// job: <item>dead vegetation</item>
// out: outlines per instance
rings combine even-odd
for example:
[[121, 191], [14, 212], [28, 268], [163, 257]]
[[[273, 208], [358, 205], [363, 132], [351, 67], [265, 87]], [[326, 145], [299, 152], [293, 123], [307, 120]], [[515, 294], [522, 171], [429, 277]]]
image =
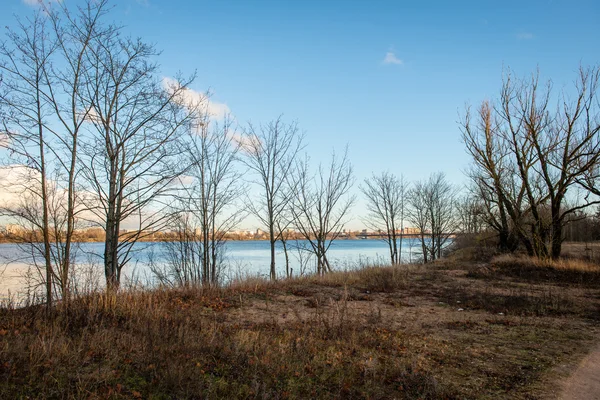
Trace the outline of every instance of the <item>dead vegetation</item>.
[[[254, 280], [221, 289], [190, 289], [125, 292], [113, 297], [101, 294], [78, 299], [67, 308], [57, 308], [52, 318], [47, 321], [41, 308], [0, 309], [0, 398], [398, 398], [403, 399], [514, 398], [552, 398], [560, 366], [575, 363], [597, 339], [600, 303], [599, 269], [592, 264], [569, 260], [555, 264], [501, 257], [488, 264], [467, 263], [450, 259], [427, 266], [376, 267], [274, 283]], [[575, 274], [585, 274], [585, 279], [574, 278]]]

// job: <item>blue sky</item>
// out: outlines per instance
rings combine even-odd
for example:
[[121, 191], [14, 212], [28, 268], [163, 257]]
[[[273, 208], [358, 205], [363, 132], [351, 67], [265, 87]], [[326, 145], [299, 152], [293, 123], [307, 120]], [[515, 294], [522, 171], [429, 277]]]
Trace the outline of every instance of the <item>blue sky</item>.
[[[126, 31], [156, 45], [162, 52], [159, 60], [165, 77], [197, 70], [198, 78], [193, 88], [199, 91], [212, 89], [214, 101], [226, 104], [238, 122], [264, 122], [283, 114], [287, 120], [297, 120], [306, 134], [309, 154], [314, 161], [326, 161], [333, 148], [341, 150], [347, 142], [358, 182], [373, 172], [388, 170], [412, 180], [426, 178], [431, 172], [444, 171], [457, 185], [465, 182], [462, 172], [469, 162], [462, 145], [457, 122], [466, 102], [476, 104], [499, 93], [503, 67], [510, 67], [519, 75], [530, 74], [539, 66], [543, 78], [553, 78], [555, 88], [559, 89], [573, 81], [578, 66], [597, 64], [600, 60], [600, 1], [388, 1], [328, 0], [266, 1], [118, 0], [111, 18], [126, 26]], [[0, 25], [14, 25], [13, 15], [27, 15], [32, 11], [31, 0], [2, 0], [0, 7]], [[363, 209], [360, 202], [354, 212], [359, 215]]]

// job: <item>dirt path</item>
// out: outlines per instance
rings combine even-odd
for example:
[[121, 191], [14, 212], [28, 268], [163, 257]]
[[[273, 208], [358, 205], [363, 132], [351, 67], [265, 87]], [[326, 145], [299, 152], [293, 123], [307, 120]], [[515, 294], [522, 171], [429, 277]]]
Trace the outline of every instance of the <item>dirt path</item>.
[[559, 398], [562, 400], [600, 400], [600, 346], [598, 346], [582, 360], [575, 372], [566, 380], [563, 391]]

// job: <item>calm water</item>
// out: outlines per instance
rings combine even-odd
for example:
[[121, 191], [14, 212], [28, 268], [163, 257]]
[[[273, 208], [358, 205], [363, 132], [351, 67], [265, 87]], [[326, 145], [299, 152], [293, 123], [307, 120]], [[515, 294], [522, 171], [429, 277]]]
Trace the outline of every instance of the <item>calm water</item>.
[[[270, 260], [269, 242], [265, 241], [231, 241], [226, 244], [226, 267], [223, 274], [225, 280], [246, 276], [261, 276], [268, 277]], [[0, 262], [3, 266], [0, 270], [0, 299], [6, 299], [9, 293], [14, 296], [22, 296], [28, 286], [33, 286], [38, 279], [39, 272], [27, 266], [28, 256], [15, 244], [0, 244]], [[389, 263], [389, 251], [386, 243], [380, 240], [339, 240], [334, 243], [327, 254], [333, 269], [352, 269], [364, 264], [381, 263]], [[153, 258], [155, 263], [164, 265], [166, 260], [160, 243], [137, 243], [132, 261], [123, 271], [123, 281], [128, 282], [135, 281], [151, 285], [154, 279], [148, 266], [149, 258]], [[103, 243], [83, 243], [78, 245], [76, 260], [86, 280], [93, 284], [104, 285], [101, 255], [103, 251]], [[315, 259], [305, 252], [299, 252], [295, 245], [289, 244], [290, 264], [294, 275], [314, 273], [316, 264]], [[404, 239], [401, 258], [406, 262], [418, 260], [418, 243], [416, 239]], [[279, 276], [285, 276], [285, 256], [279, 243], [276, 258]], [[306, 260], [302, 264], [301, 259]]]

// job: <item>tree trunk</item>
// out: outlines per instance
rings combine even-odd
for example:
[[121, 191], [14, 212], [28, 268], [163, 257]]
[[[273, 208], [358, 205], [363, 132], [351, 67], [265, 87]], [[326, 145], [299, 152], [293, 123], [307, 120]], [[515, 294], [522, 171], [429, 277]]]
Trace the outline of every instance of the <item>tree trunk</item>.
[[269, 232], [270, 240], [270, 278], [272, 281], [276, 280], [276, 267], [275, 262], [276, 244], [276, 240], [273, 227], [270, 227], [270, 234]]
[[287, 248], [287, 241], [284, 237], [282, 233], [281, 236], [281, 241], [284, 253], [286, 265], [286, 274], [288, 278], [290, 278], [292, 274], [290, 269], [289, 260], [289, 256]]
[[561, 254], [563, 237], [563, 227], [562, 220], [558, 219], [553, 221], [552, 228], [551, 254], [551, 259], [555, 260], [559, 258]]
[[426, 264], [428, 261], [428, 249], [425, 242], [425, 236], [423, 232], [423, 230], [420, 236], [423, 258], [423, 262]]
[[[46, 271], [46, 310], [49, 315], [52, 307], [52, 275], [53, 271], [51, 259], [51, 249], [49, 232], [48, 200], [45, 161], [45, 154], [43, 132], [43, 128], [40, 120], [38, 124], [39, 143], [40, 151], [40, 163], [41, 185], [41, 192], [43, 213], [42, 218], [42, 229], [44, 244], [44, 255]], [[37, 107], [38, 115], [41, 115], [41, 106], [38, 92], [37, 103]]]
[[119, 282], [117, 275], [117, 261], [116, 257], [118, 242], [118, 227], [116, 217], [117, 209], [117, 184], [116, 179], [117, 173], [114, 159], [111, 159], [111, 166], [108, 200], [108, 205], [105, 234], [105, 250], [104, 254], [105, 272], [106, 283], [108, 291], [114, 291], [118, 290]]

